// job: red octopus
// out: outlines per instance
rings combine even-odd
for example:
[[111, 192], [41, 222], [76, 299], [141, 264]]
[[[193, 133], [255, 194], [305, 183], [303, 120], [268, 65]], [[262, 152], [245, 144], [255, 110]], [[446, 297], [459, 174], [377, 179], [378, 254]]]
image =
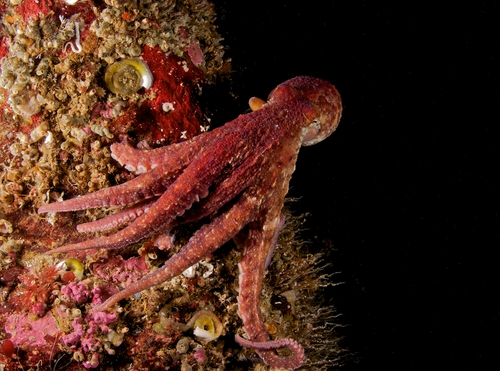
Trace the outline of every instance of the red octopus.
[[[326, 138], [337, 128], [342, 112], [341, 98], [334, 86], [324, 80], [304, 76], [291, 79], [277, 86], [270, 94], [267, 103], [255, 97], [249, 101], [253, 112], [242, 115], [221, 127], [183, 142], [152, 150], [138, 150], [126, 144], [112, 144], [112, 156], [129, 170], [141, 175], [123, 184], [69, 200], [41, 206], [38, 213], [69, 211], [100, 207], [133, 204], [127, 209], [95, 222], [78, 225], [78, 231], [98, 231], [128, 225], [114, 234], [56, 248], [48, 253], [62, 253], [80, 249], [101, 248], [114, 249], [123, 247], [156, 233], [167, 231], [176, 226], [208, 218], [208, 222], [200, 227], [181, 250], [167, 261], [162, 267], [93, 308], [94, 312], [107, 310], [122, 299], [173, 278], [214, 251], [232, 237], [244, 253], [238, 267], [240, 271], [239, 312], [249, 341], [237, 336], [236, 340], [242, 345], [254, 348], [263, 360], [274, 368], [295, 369], [301, 366], [305, 357], [303, 348], [297, 341], [290, 339], [270, 341], [264, 325], [259, 305], [261, 288], [266, 262], [272, 252], [283, 221], [281, 212], [300, 147], [314, 144]], [[285, 347], [291, 350], [291, 356], [280, 356], [275, 349]]]

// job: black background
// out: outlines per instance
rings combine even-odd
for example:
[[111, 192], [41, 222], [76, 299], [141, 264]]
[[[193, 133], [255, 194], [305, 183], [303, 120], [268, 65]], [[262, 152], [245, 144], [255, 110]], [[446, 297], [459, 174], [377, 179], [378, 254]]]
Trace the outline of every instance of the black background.
[[343, 369], [366, 370], [376, 367], [387, 370], [456, 369], [498, 369], [499, 327], [498, 249], [499, 245], [499, 81], [498, 77], [500, 44], [498, 14], [494, 7], [477, 2], [432, 3], [329, 1], [282, 2], [264, 1], [241, 2], [216, 0], [219, 30], [229, 48], [226, 55], [232, 58], [232, 83], [227, 88], [221, 83], [217, 91], [220, 107], [215, 114], [215, 121], [227, 122], [246, 110], [249, 96], [265, 97], [278, 84], [296, 75], [310, 75], [326, 79], [336, 85], [343, 98], [344, 112], [339, 129], [324, 142], [302, 149], [292, 181], [290, 195], [303, 197], [294, 209], [313, 213], [306, 225], [310, 238], [331, 239], [336, 250], [330, 256], [343, 284], [332, 291], [336, 306], [343, 315], [345, 343], [354, 355]]

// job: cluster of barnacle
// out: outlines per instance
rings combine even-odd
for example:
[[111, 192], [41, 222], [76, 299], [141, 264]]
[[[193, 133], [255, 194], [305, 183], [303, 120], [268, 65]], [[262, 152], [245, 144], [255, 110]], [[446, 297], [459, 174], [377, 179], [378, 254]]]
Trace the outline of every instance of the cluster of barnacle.
[[[3, 208], [6, 213], [16, 208], [21, 208], [28, 200], [40, 198], [41, 194], [47, 192], [50, 186], [55, 184], [49, 182], [48, 179], [58, 179], [51, 176], [52, 169], [56, 166], [57, 160], [50, 151], [40, 152], [37, 147], [38, 136], [41, 135], [45, 136], [44, 146], [50, 147], [53, 142], [52, 138], [47, 131], [47, 124], [41, 124], [29, 134], [17, 133], [16, 137], [16, 141], [9, 146], [9, 151], [11, 156], [11, 160], [2, 164], [5, 170], [2, 175], [2, 183], [0, 186], [0, 198], [2, 201]], [[32, 188], [31, 185], [38, 185]]]
[[[16, 266], [16, 256], [22, 248], [23, 241], [14, 239], [8, 237], [0, 236], [0, 272], [7, 272], [11, 268]], [[3, 284], [0, 287], [0, 304], [4, 305], [7, 299], [10, 292], [8, 285], [13, 285], [13, 282], [8, 282], [7, 285]], [[10, 234], [12, 231], [12, 226], [10, 222], [5, 219], [0, 219], [0, 234]], [[5, 279], [2, 277], [2, 281]]]
[[51, 60], [48, 56], [61, 48], [71, 39], [75, 36], [75, 21], [62, 19], [58, 29], [56, 23], [41, 15], [39, 19], [31, 18], [25, 23], [21, 17], [14, 17], [11, 22], [5, 21], [5, 34], [9, 36], [9, 54], [2, 59], [0, 79], [0, 87], [10, 92], [8, 102], [14, 112], [19, 115], [30, 117], [41, 111], [43, 105], [47, 105], [47, 110], [54, 111], [59, 105], [41, 92], [39, 86], [48, 76]]
[[[126, 104], [139, 104], [149, 96], [135, 94], [140, 87], [151, 87], [152, 80], [148, 69], [139, 58], [144, 46], [158, 46], [162, 51], [188, 57], [193, 44], [205, 55], [201, 67], [209, 77], [215, 75], [223, 65], [223, 48], [213, 22], [215, 15], [212, 4], [207, 1], [167, 1], [105, 0], [107, 6], [89, 26], [82, 15], [76, 14], [66, 19], [61, 16], [40, 14], [24, 20], [15, 7], [5, 9], [2, 33], [8, 47], [8, 54], [2, 59], [0, 67], [0, 91], [14, 114], [4, 118], [0, 134], [12, 142], [0, 184], [0, 195], [5, 213], [20, 207], [32, 200], [35, 206], [61, 196], [48, 191], [56, 186], [69, 191], [90, 192], [109, 185], [109, 177], [114, 170], [106, 147], [113, 136], [108, 127], [109, 123], [120, 115]], [[89, 30], [81, 46], [78, 34], [85, 29]], [[31, 134], [21, 134], [19, 128], [31, 127]], [[103, 68], [107, 66], [106, 76], [103, 80]], [[105, 84], [112, 93], [106, 92]]]
[[[101, 148], [99, 140], [90, 144], [90, 151], [83, 151], [81, 147], [69, 148], [72, 142], [76, 142], [76, 138], [69, 138], [64, 141], [57, 143], [55, 138], [61, 136], [48, 129], [48, 122], [43, 122], [32, 130], [30, 134], [19, 132], [15, 135], [14, 141], [8, 148], [10, 156], [2, 165], [3, 169], [0, 179], [0, 199], [2, 203], [2, 210], [6, 215], [22, 207], [31, 200], [38, 204], [47, 198], [54, 199], [61, 197], [59, 193], [50, 190], [55, 187], [60, 186], [63, 181], [76, 187], [80, 186], [91, 191], [103, 188], [109, 185], [107, 174], [113, 170], [110, 160], [110, 155], [108, 147]], [[72, 158], [81, 160], [76, 166], [73, 161], [65, 161], [63, 156], [67, 153], [71, 153]], [[59, 143], [59, 149], [55, 145]]]
[[[212, 4], [207, 1], [157, 1], [147, 0], [138, 2], [134, 0], [105, 0], [109, 7], [103, 10], [100, 17], [92, 25], [91, 30], [103, 41], [98, 51], [98, 56], [110, 64], [120, 59], [140, 56], [143, 46], [158, 47], [164, 52], [170, 52], [180, 57], [187, 56], [190, 49], [194, 45], [198, 45], [205, 56], [203, 62], [199, 65], [210, 77], [223, 67], [223, 46], [214, 26], [215, 14]], [[139, 37], [131, 37], [135, 33]]]
[[224, 359], [221, 350], [223, 343], [217, 343], [218, 338], [224, 333], [224, 325], [214, 312], [213, 307], [208, 306], [209, 309], [203, 309], [195, 312], [187, 323], [176, 322], [173, 318], [172, 303], [167, 303], [158, 313], [159, 321], [152, 325], [152, 331], [160, 336], [167, 336], [173, 333], [182, 333], [177, 338], [174, 347], [170, 347], [161, 351], [164, 353], [169, 353], [174, 357], [179, 357], [182, 364], [182, 369], [190, 369], [196, 364], [203, 364], [208, 370], [211, 362]]
[[[77, 151], [68, 151], [71, 142], [81, 146], [90, 135], [82, 135], [85, 122], [89, 121], [90, 116], [89, 107], [95, 104], [96, 98], [89, 94], [82, 94], [83, 84], [89, 85], [93, 76], [83, 74], [83, 79], [75, 75], [75, 68], [80, 67], [80, 60], [73, 58], [63, 58], [59, 56], [65, 44], [75, 36], [75, 28], [79, 20], [77, 15], [67, 20], [61, 17], [58, 21], [43, 15], [23, 21], [22, 17], [14, 17], [7, 14], [4, 18], [4, 37], [8, 40], [9, 52], [1, 61], [0, 88], [8, 94], [7, 104], [11, 107], [13, 115], [5, 119], [5, 125], [2, 125], [2, 135], [11, 143], [8, 154], [4, 159], [0, 191], [4, 212], [10, 212], [21, 207], [29, 200], [39, 205], [50, 189], [61, 184], [64, 178], [71, 182], [63, 168], [74, 168], [76, 164], [84, 162], [83, 155], [86, 151], [80, 147]], [[69, 183], [74, 187], [89, 188], [86, 181]], [[64, 158], [71, 160], [65, 167]], [[110, 163], [109, 155], [105, 162]], [[70, 154], [64, 156], [65, 151]], [[105, 185], [109, 185], [106, 179]]]

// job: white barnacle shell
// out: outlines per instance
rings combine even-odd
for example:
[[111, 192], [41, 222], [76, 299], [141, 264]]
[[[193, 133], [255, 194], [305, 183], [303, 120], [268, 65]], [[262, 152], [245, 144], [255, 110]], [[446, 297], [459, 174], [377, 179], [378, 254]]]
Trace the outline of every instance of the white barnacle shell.
[[181, 274], [187, 278], [191, 278], [195, 277], [196, 273], [196, 269], [198, 265], [198, 263], [197, 263], [192, 266], [186, 269], [186, 270]]
[[36, 142], [47, 135], [47, 132], [49, 128], [49, 126], [48, 122], [43, 122], [34, 129], [31, 131], [30, 136], [32, 142]]
[[15, 113], [26, 117], [30, 117], [40, 112], [42, 104], [46, 103], [46, 100], [39, 94], [32, 90], [23, 90], [22, 92], [14, 96], [12, 95], [10, 96], [8, 101], [12, 108]]
[[138, 58], [128, 58], [112, 64], [106, 68], [104, 80], [108, 89], [113, 93], [128, 96], [133, 94], [143, 87], [147, 89], [151, 87], [153, 83], [153, 76], [149, 68], [145, 62]]
[[12, 233], [13, 230], [12, 225], [8, 220], [4, 219], [0, 219], [0, 233], [4, 234], [8, 234]]
[[168, 112], [173, 111], [174, 109], [173, 103], [169, 102], [164, 102], [162, 105], [162, 107], [163, 111]]

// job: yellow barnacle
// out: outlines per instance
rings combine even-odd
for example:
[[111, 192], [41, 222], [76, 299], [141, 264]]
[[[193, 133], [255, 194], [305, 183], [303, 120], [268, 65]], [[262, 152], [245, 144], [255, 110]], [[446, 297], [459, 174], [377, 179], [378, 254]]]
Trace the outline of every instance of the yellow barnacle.
[[129, 96], [137, 92], [139, 89], [143, 87], [147, 89], [151, 87], [153, 83], [153, 76], [149, 68], [145, 62], [138, 58], [128, 58], [109, 65], [106, 69], [104, 79], [107, 87], [111, 92], [125, 96]]

